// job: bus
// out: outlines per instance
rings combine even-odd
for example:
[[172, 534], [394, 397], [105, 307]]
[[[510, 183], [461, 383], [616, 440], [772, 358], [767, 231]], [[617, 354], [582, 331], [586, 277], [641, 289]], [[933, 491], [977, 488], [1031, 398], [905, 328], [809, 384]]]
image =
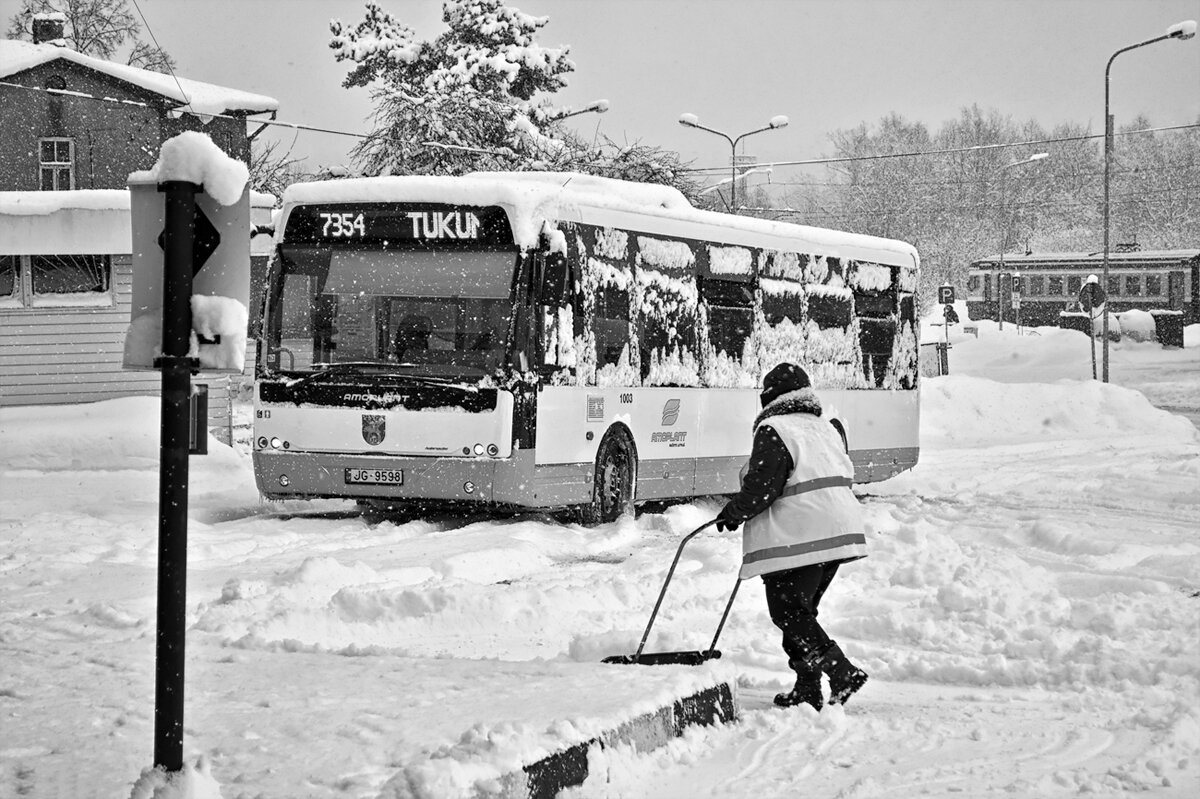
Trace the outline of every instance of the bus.
[[762, 376], [783, 360], [804, 364], [853, 461], [858, 483], [885, 479], [916, 464], [918, 453], [917, 251], [903, 242], [695, 209], [673, 188], [575, 174], [530, 172], [441, 177], [385, 177], [296, 184], [285, 191], [264, 291], [263, 328], [256, 355], [253, 462], [258, 488], [268, 498], [342, 498], [393, 510], [470, 505], [483, 509], [567, 511], [589, 524], [612, 521], [639, 503], [733, 493], [749, 453]]
[[[1103, 276], [1103, 252], [993, 256], [975, 261], [968, 266], [967, 309], [971, 318], [998, 321], [1002, 307], [1006, 323], [1019, 321], [1013, 293], [1019, 298], [1020, 323], [1031, 326], [1058, 326], [1060, 312], [1078, 310], [1080, 290], [1091, 275]], [[1200, 250], [1123, 250], [1109, 252], [1108, 284], [1104, 286], [1109, 309], [1117, 313], [1130, 310], [1170, 310], [1182, 312], [1184, 325], [1200, 322]]]

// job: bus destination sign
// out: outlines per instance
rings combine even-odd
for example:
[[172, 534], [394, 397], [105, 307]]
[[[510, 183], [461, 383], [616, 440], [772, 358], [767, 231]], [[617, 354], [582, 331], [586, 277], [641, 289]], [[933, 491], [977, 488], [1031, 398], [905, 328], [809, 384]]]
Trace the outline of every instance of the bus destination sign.
[[511, 245], [513, 241], [505, 210], [497, 206], [463, 207], [445, 205], [384, 203], [365, 203], [361, 204], [329, 204], [298, 206], [288, 218], [285, 238], [295, 243], [299, 241], [316, 244], [345, 244], [368, 243], [375, 245], [405, 242], [453, 243], [468, 242], [496, 245]]

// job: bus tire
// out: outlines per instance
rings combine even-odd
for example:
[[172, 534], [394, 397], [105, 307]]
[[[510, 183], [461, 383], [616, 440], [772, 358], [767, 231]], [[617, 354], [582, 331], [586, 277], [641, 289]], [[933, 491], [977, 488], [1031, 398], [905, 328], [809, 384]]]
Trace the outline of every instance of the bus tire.
[[618, 426], [609, 430], [602, 440], [597, 452], [594, 474], [592, 501], [583, 507], [583, 520], [585, 524], [601, 524], [611, 522], [626, 514], [633, 515], [637, 465], [633, 442], [624, 428]]

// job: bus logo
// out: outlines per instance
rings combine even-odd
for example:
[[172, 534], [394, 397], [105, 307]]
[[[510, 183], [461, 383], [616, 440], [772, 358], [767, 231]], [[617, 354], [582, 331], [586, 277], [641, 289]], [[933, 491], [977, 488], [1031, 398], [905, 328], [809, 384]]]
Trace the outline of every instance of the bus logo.
[[386, 417], [382, 415], [376, 415], [364, 414], [362, 417], [362, 435], [364, 440], [368, 445], [377, 446], [383, 442], [386, 434]]
[[670, 399], [665, 403], [662, 413], [661, 426], [668, 426], [674, 425], [678, 418], [680, 410], [681, 402], [679, 399]]

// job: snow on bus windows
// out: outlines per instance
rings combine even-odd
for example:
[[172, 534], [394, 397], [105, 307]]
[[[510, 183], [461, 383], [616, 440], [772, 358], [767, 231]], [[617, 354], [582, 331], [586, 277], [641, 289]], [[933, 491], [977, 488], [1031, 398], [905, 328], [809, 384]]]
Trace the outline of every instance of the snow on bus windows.
[[759, 372], [754, 351], [755, 295], [752, 282], [753, 252], [745, 247], [709, 245], [703, 250], [708, 259], [701, 259], [701, 272], [698, 285], [700, 304], [700, 328], [703, 351], [701, 360], [703, 381], [706, 386], [729, 387], [753, 387], [758, 384]]
[[638, 249], [634, 285], [634, 306], [637, 312], [640, 371], [643, 385], [695, 386], [700, 384], [699, 361], [697, 354], [698, 289], [694, 267], [695, 254], [686, 242], [637, 236]]

